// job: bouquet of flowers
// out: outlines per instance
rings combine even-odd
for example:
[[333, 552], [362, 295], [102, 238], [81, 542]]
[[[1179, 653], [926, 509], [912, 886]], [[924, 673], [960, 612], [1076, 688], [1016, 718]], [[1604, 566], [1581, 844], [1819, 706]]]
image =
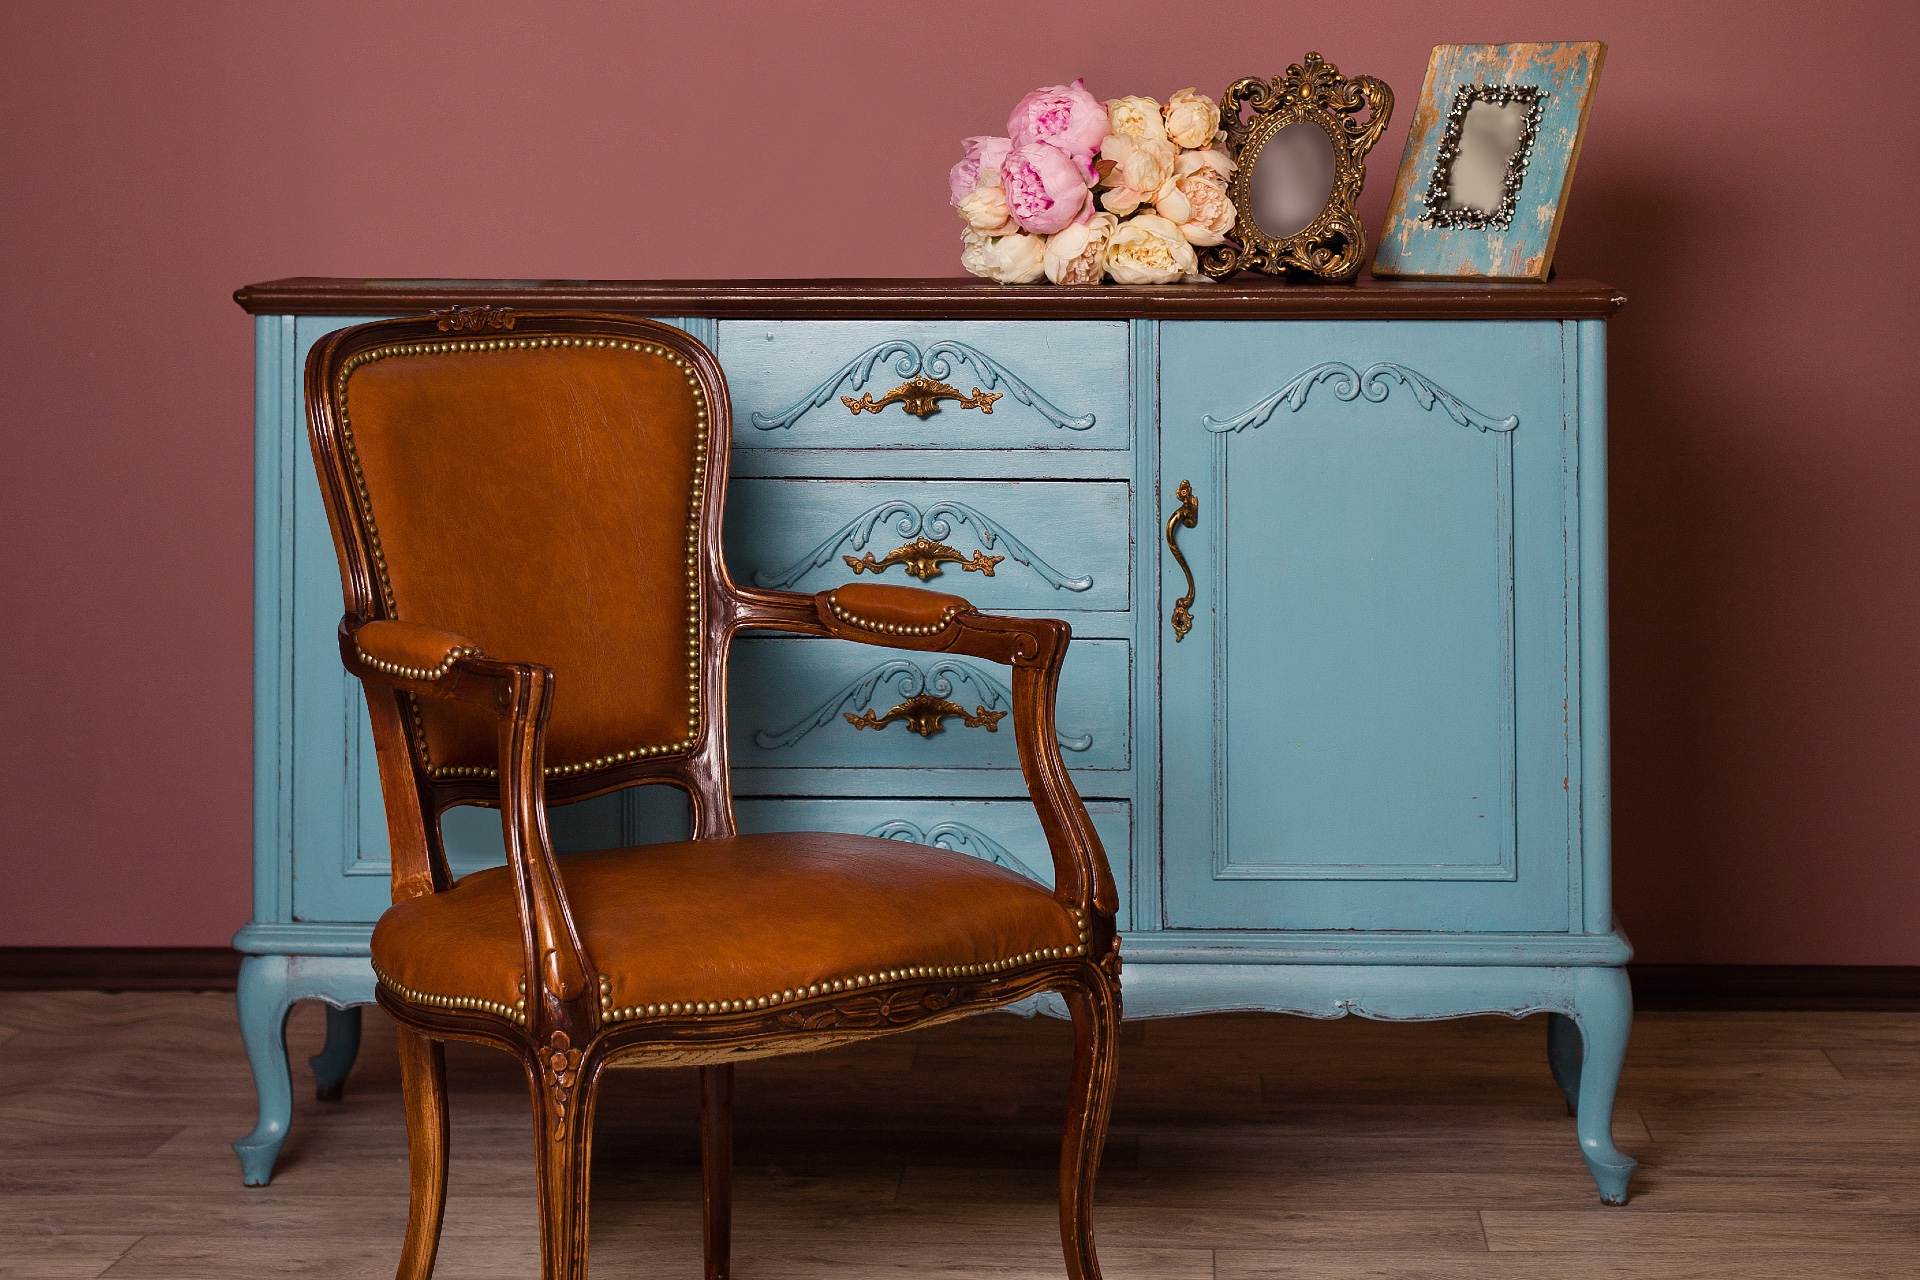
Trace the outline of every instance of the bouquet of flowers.
[[1013, 110], [1006, 137], [981, 136], [964, 139], [964, 157], [950, 172], [951, 200], [965, 222], [961, 263], [970, 273], [1011, 285], [1045, 278], [1057, 284], [1092, 285], [1108, 277], [1121, 284], [1160, 284], [1201, 279], [1194, 247], [1218, 245], [1235, 224], [1235, 209], [1226, 192], [1236, 165], [1216, 144], [1224, 139], [1218, 104], [1190, 88], [1174, 94], [1165, 105], [1146, 97], [1124, 97], [1102, 103], [1078, 81], [1030, 92]]

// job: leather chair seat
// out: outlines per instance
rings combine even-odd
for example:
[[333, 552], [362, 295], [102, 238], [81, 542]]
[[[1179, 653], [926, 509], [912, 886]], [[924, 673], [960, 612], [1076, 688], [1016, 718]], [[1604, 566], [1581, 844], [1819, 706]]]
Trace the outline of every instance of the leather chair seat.
[[[968, 977], [1082, 953], [1084, 922], [1045, 887], [1002, 867], [947, 850], [870, 837], [822, 833], [784, 833], [658, 844], [562, 857], [559, 866], [580, 939], [602, 977], [602, 1010], [615, 1018], [743, 1012], [908, 976]], [[502, 866], [468, 875], [446, 892], [402, 901], [382, 915], [371, 940], [372, 961], [385, 986], [416, 1003], [522, 1017], [525, 960], [512, 872]]]

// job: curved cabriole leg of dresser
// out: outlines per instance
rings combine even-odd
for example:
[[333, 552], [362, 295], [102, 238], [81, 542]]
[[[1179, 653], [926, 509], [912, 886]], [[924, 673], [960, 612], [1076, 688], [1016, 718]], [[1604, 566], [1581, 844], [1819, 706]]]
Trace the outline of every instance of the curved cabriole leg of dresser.
[[357, 1058], [362, 1036], [362, 1009], [356, 1005], [343, 1008], [329, 1005], [326, 1009], [326, 1039], [321, 1053], [309, 1057], [309, 1065], [314, 1075], [316, 1096], [320, 1101], [338, 1101], [342, 1097], [344, 1084]]
[[1577, 1117], [1583, 1048], [1578, 1024], [1563, 1013], [1548, 1013], [1547, 1018], [1547, 1043], [1549, 1064], [1556, 1082], [1565, 1098], [1568, 1114]]
[[1573, 1078], [1578, 1082], [1577, 1125], [1581, 1152], [1605, 1203], [1618, 1205], [1627, 1203], [1628, 1185], [1638, 1162], [1618, 1150], [1613, 1141], [1612, 1124], [1615, 1097], [1627, 1049], [1632, 1019], [1632, 996], [1626, 970], [1618, 967], [1589, 967], [1573, 970], [1573, 1017], [1585, 1049]]
[[323, 956], [252, 953], [243, 960], [238, 980], [236, 1002], [240, 1027], [259, 1101], [258, 1121], [252, 1132], [232, 1145], [242, 1167], [243, 1183], [254, 1187], [269, 1184], [292, 1118], [292, 1093], [285, 1030], [288, 1013], [301, 1000], [320, 1000], [330, 1006], [328, 1047], [317, 1057], [332, 1060], [335, 1048], [333, 1012], [359, 1012], [352, 1007], [373, 1002], [373, 975], [365, 956]]

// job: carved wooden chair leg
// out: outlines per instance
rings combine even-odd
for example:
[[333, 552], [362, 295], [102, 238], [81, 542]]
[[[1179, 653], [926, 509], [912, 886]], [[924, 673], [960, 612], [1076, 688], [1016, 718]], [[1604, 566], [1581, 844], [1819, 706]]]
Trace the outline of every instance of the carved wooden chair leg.
[[705, 1260], [705, 1280], [728, 1280], [730, 1273], [733, 1070], [731, 1064], [701, 1067], [701, 1131]]
[[1096, 1254], [1092, 1221], [1094, 1189], [1114, 1097], [1120, 1012], [1115, 986], [1100, 974], [1089, 990], [1070, 989], [1062, 992], [1075, 1028], [1075, 1049], [1062, 1152], [1059, 1183], [1061, 1232], [1069, 1280], [1100, 1280], [1101, 1273]]
[[449, 1131], [443, 1043], [402, 1026], [398, 1028], [398, 1044], [408, 1141], [410, 1176], [410, 1202], [407, 1231], [395, 1280], [429, 1280], [433, 1272], [441, 1231], [447, 1184]]
[[536, 1128], [536, 1168], [542, 1248], [542, 1280], [586, 1280], [588, 1274], [589, 1198], [593, 1113], [602, 1059], [583, 1064], [579, 1050], [567, 1048], [565, 1036], [554, 1035], [555, 1047], [539, 1050], [529, 1068]]

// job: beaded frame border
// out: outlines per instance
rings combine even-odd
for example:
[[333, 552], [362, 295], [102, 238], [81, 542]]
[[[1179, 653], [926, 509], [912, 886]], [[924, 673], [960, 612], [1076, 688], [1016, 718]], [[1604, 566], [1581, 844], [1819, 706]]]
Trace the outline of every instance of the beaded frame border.
[[[399, 618], [391, 582], [351, 424], [349, 397], [350, 376], [363, 366], [394, 358], [515, 350], [539, 350], [562, 347], [600, 348], [643, 353], [664, 358], [680, 370], [694, 396], [696, 428], [687, 528], [686, 575], [690, 605], [687, 652], [689, 726], [687, 736], [678, 742], [641, 746], [579, 762], [546, 766], [543, 775], [550, 778], [576, 776], [644, 759], [685, 753], [697, 746], [702, 729], [700, 690], [701, 644], [704, 603], [700, 587], [700, 537], [712, 415], [706, 394], [691, 363], [677, 352], [654, 342], [622, 338], [551, 335], [507, 338], [409, 341], [370, 349], [349, 357], [336, 374], [335, 393], [339, 433], [353, 478], [354, 500], [365, 534], [388, 617]], [[415, 749], [427, 774], [437, 780], [498, 778], [498, 766], [435, 766], [430, 754], [417, 698], [405, 692]]]
[[[1535, 86], [1478, 83], [1458, 85], [1446, 117], [1446, 124], [1438, 144], [1433, 173], [1423, 203], [1425, 208], [1420, 220], [1438, 228], [1506, 228], [1511, 225], [1548, 95]], [[1501, 201], [1493, 211], [1445, 208], [1450, 193], [1452, 168], [1459, 155], [1465, 118], [1474, 103], [1483, 101], [1498, 106], [1525, 103], [1522, 134], [1507, 162]]]

